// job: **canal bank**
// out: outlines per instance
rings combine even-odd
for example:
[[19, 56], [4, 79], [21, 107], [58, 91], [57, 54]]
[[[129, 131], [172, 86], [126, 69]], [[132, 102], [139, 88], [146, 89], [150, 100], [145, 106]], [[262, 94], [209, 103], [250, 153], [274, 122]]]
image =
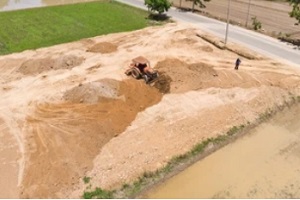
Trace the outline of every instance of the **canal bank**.
[[299, 168], [300, 160], [299, 154], [300, 150], [300, 103], [286, 107], [282, 112], [278, 112], [271, 118], [246, 133], [242, 134], [234, 143], [231, 143], [192, 165], [183, 171], [167, 180], [163, 181], [156, 186], [147, 191], [142, 197], [145, 198], [299, 198], [300, 180], [300, 172]]

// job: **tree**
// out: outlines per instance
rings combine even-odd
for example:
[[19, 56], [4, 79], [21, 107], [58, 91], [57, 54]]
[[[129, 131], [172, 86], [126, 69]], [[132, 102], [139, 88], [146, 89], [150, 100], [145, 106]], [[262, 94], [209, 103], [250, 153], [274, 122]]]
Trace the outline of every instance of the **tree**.
[[168, 10], [171, 6], [171, 2], [168, 0], [145, 0], [145, 4], [150, 11], [155, 12], [159, 12], [157, 13], [162, 14], [163, 12], [168, 11]]
[[205, 8], [206, 7], [204, 3], [204, 2], [208, 2], [211, 0], [186, 0], [188, 1], [192, 1], [193, 2], [192, 9], [193, 13], [194, 11], [194, 9], [195, 5], [199, 5], [201, 8]]
[[295, 18], [300, 24], [300, 0], [286, 0], [293, 6], [293, 10], [289, 13], [291, 15], [289, 16]]
[[256, 16], [251, 18], [252, 19], [252, 23], [254, 30], [260, 30], [262, 27], [262, 25], [260, 21], [258, 21]]

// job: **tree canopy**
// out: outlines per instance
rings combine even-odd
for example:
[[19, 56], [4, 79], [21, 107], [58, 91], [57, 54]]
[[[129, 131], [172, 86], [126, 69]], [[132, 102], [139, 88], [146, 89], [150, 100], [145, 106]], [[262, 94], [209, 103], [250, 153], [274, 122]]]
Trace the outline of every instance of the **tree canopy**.
[[300, 24], [300, 0], [286, 0], [293, 6], [293, 10], [290, 12], [290, 16], [296, 19]]
[[168, 0], [145, 0], [145, 4], [148, 8], [150, 11], [155, 12], [159, 12], [157, 13], [161, 14], [166, 11], [168, 11], [168, 10], [171, 6], [171, 2]]

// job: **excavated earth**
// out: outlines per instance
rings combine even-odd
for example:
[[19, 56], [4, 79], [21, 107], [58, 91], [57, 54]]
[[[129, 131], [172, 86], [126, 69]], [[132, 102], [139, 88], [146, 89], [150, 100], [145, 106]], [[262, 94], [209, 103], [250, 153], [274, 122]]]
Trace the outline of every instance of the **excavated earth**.
[[[196, 144], [207, 138], [223, 134], [233, 126], [253, 122], [260, 114], [283, 104], [294, 96], [300, 95], [300, 72], [295, 66], [289, 66], [282, 61], [264, 57], [234, 44], [228, 44], [231, 50], [221, 50], [208, 41], [220, 42], [218, 38], [214, 38], [190, 25], [178, 23], [173, 23], [162, 26], [148, 28], [132, 32], [113, 34], [86, 39], [71, 43], [13, 54], [0, 57], [0, 95], [0, 176], [1, 198], [80, 198], [87, 186], [83, 181], [83, 177], [91, 177], [91, 188], [98, 187], [106, 189], [113, 189], [133, 181], [146, 171], [154, 171], [164, 166], [173, 156], [187, 152]], [[142, 81], [127, 77], [124, 73], [133, 58], [141, 55], [148, 58], [155, 69], [159, 71], [160, 76], [158, 81], [149, 86]], [[242, 63], [238, 71], [234, 70], [234, 63], [239, 55], [249, 55], [241, 58]]]

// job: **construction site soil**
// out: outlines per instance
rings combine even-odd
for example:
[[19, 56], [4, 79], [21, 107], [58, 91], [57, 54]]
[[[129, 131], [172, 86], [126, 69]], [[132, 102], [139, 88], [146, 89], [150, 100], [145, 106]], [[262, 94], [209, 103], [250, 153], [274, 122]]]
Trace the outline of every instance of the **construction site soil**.
[[[179, 23], [171, 23], [163, 26], [151, 27], [138, 31], [105, 35], [74, 42], [0, 57], [1, 96], [0, 103], [0, 176], [5, 178], [0, 180], [0, 198], [80, 198], [87, 186], [83, 181], [83, 177], [91, 177], [90, 184], [92, 189], [96, 187], [107, 189], [114, 189], [133, 181], [147, 171], [154, 171], [162, 167], [174, 156], [187, 152], [196, 144], [207, 138], [226, 133], [231, 127], [252, 122], [268, 109], [273, 109], [300, 94], [300, 72], [295, 66], [289, 66], [282, 61], [264, 57], [242, 47], [229, 43], [230, 51], [219, 49], [209, 41], [217, 42], [222, 39], [212, 37], [191, 25]], [[143, 80], [136, 80], [124, 74], [132, 59], [141, 55], [150, 60], [152, 65], [160, 74], [159, 80], [150, 86], [145, 84]], [[243, 61], [239, 70], [234, 70], [234, 63], [238, 56]], [[249, 55], [244, 58], [238, 55]]]

